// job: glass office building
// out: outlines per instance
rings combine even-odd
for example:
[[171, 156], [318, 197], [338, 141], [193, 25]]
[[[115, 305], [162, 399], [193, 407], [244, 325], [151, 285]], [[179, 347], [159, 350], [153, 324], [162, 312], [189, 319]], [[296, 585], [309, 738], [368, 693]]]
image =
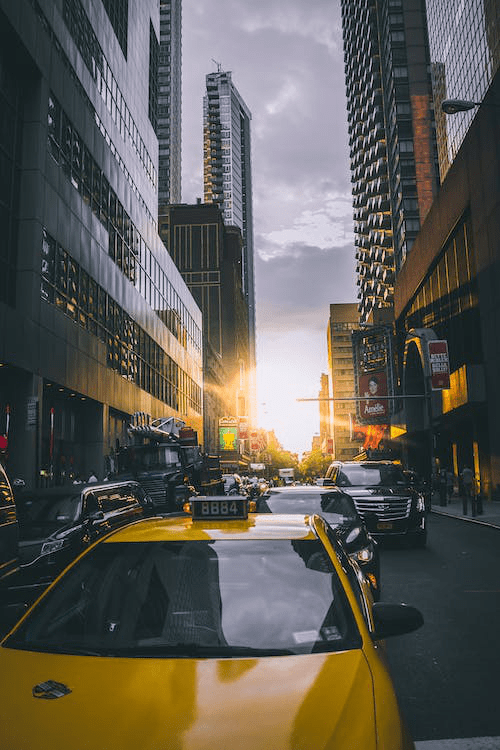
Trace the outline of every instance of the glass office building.
[[0, 248], [0, 430], [8, 433], [7, 466], [12, 476], [22, 476], [28, 483], [65, 481], [70, 474], [97, 472], [100, 478], [111, 465], [117, 442], [123, 440], [130, 415], [136, 411], [183, 418], [202, 432], [202, 315], [157, 233], [158, 185], [158, 81], [160, 14], [157, 0], [27, 1], [19, 4], [0, 0], [0, 94], [2, 189], [0, 205], [5, 240]]
[[[206, 92], [203, 103], [204, 199], [206, 203], [216, 203], [222, 210], [225, 224], [240, 227], [243, 239], [242, 274], [242, 285], [248, 308], [250, 359], [252, 377], [255, 381], [255, 306], [254, 263], [250, 128], [251, 114], [233, 82], [231, 72], [219, 71], [206, 75]], [[251, 420], [256, 417], [255, 396], [251, 400], [250, 414]]]
[[160, 0], [160, 27], [158, 71], [158, 97], [157, 130], [159, 145], [158, 192], [159, 210], [163, 205], [181, 202], [181, 136], [182, 28], [182, 0]]
[[441, 111], [441, 105], [444, 99], [460, 99], [481, 103], [499, 66], [500, 58], [500, 3], [495, 0], [426, 0], [431, 64], [435, 105], [440, 177], [442, 182], [455, 157], [476, 112], [471, 110], [450, 117]]

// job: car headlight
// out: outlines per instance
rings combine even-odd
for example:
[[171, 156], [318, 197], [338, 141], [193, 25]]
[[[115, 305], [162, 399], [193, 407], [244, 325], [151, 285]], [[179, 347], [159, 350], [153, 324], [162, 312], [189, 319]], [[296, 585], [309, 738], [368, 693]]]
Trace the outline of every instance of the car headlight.
[[359, 527], [354, 527], [349, 533], [346, 538], [345, 543], [348, 544], [352, 543], [359, 536], [361, 532], [361, 528], [358, 526]]
[[370, 562], [373, 558], [373, 549], [370, 547], [365, 547], [350, 554], [350, 557], [361, 563], [365, 563]]
[[417, 499], [417, 505], [416, 503], [417, 511], [421, 512], [425, 511], [425, 501], [423, 497], [424, 496], [419, 495]]
[[42, 545], [41, 555], [47, 555], [52, 553], [62, 548], [65, 543], [65, 539], [57, 540], [46, 542]]

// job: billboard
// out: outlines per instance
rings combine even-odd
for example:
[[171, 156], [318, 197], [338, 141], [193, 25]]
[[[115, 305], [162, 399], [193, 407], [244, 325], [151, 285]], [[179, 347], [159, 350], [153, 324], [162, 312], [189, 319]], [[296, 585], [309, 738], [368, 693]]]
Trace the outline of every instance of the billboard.
[[428, 342], [428, 348], [431, 379], [431, 386], [432, 390], [441, 390], [450, 388], [450, 373], [447, 340], [432, 340]]
[[365, 397], [366, 400], [360, 400], [360, 417], [366, 424], [371, 421], [378, 422], [387, 418], [389, 411], [388, 391], [386, 370], [379, 370], [367, 373], [360, 374], [358, 381], [358, 390], [360, 397]]
[[219, 451], [238, 451], [238, 419], [235, 417], [223, 417], [219, 419]]
[[236, 426], [234, 427], [219, 427], [219, 449], [222, 451], [237, 451], [237, 444], [238, 430]]
[[356, 411], [357, 421], [362, 425], [385, 424], [389, 421], [394, 405], [394, 383], [392, 343], [392, 329], [388, 326], [368, 326], [361, 329], [352, 331], [353, 357], [355, 376], [357, 404]]

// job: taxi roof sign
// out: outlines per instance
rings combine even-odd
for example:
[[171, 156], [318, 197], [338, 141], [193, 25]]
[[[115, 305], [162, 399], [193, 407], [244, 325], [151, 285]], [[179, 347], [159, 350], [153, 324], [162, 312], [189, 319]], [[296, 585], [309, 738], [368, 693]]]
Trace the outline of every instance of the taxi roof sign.
[[190, 498], [191, 512], [193, 520], [231, 520], [246, 519], [248, 516], [248, 498], [244, 496], [228, 495], [220, 496], [199, 496]]

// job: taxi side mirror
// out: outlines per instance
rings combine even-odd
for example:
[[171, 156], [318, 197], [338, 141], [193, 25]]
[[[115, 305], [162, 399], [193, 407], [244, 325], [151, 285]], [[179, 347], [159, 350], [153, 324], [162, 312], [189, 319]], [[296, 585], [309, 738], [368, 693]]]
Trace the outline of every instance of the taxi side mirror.
[[382, 640], [388, 637], [396, 635], [402, 635], [413, 631], [419, 628], [424, 624], [424, 619], [420, 611], [414, 607], [404, 604], [394, 604], [382, 602], [374, 602], [373, 607], [374, 630], [372, 633], [373, 640]]

